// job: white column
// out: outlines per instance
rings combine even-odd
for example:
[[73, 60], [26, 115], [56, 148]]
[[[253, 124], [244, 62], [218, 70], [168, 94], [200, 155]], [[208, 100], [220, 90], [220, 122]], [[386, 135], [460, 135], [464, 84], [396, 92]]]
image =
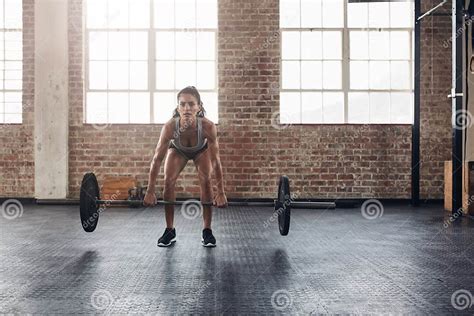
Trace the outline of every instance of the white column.
[[67, 0], [41, 0], [35, 2], [35, 126], [34, 130], [35, 146], [35, 198], [40, 199], [63, 199], [67, 197], [68, 181], [68, 53], [68, 29]]

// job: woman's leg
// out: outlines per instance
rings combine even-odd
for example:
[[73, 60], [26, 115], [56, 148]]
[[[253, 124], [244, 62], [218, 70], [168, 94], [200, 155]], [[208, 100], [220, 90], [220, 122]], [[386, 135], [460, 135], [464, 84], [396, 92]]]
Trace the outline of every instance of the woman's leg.
[[[187, 163], [186, 159], [174, 149], [169, 149], [167, 155], [164, 166], [164, 180], [163, 199], [167, 201], [175, 201], [175, 185], [178, 177], [181, 171], [183, 170]], [[167, 228], [173, 228], [174, 220], [174, 205], [165, 205], [165, 215]]]
[[[212, 202], [212, 192], [211, 181], [212, 165], [210, 159], [209, 151], [207, 149], [197, 157], [194, 161], [198, 174], [200, 184], [201, 194], [200, 198], [202, 202]], [[203, 221], [204, 229], [208, 228], [211, 229], [212, 213], [212, 206], [203, 206]]]

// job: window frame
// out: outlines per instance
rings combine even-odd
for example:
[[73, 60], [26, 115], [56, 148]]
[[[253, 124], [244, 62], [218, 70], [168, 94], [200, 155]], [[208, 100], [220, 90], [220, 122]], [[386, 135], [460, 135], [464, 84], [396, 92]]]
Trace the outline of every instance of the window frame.
[[[3, 64], [3, 69], [0, 69], [2, 73], [3, 79], [0, 81], [4, 84], [0, 87], [1, 99], [0, 101], [3, 106], [0, 110], [0, 116], [3, 120], [0, 120], [0, 126], [11, 125], [22, 125], [24, 122], [23, 118], [24, 110], [23, 99], [24, 83], [24, 37], [23, 39], [24, 33], [23, 16], [24, 12], [23, 8], [22, 1], [20, 1], [20, 28], [6, 28], [5, 25], [6, 18], [5, 1], [2, 1], [3, 11], [3, 25], [0, 29], [0, 31], [3, 36], [2, 43], [3, 41], [3, 58], [0, 60]], [[7, 80], [5, 75], [6, 73], [6, 65], [7, 61], [13, 62], [17, 62], [21, 63], [21, 79], [17, 81], [21, 81], [21, 89], [5, 89], [5, 83]], [[20, 33], [21, 41], [21, 48], [20, 53], [22, 58], [18, 60], [10, 60], [6, 58], [6, 42], [5, 35], [8, 33]], [[20, 113], [12, 113], [6, 112], [5, 93], [18, 93], [20, 96]], [[6, 114], [13, 115], [19, 115], [19, 121], [11, 122], [6, 121]]]
[[[214, 68], [214, 89], [199, 89], [201, 94], [212, 93], [216, 93], [216, 108], [218, 113], [219, 104], [218, 99], [218, 57], [217, 53], [218, 49], [218, 26], [216, 23], [216, 28], [159, 28], [155, 27], [155, 0], [149, 0], [149, 26], [146, 28], [111, 28], [107, 27], [103, 28], [89, 28], [87, 24], [88, 0], [84, 0], [84, 31], [83, 35], [84, 41], [84, 73], [83, 105], [83, 124], [132, 125], [161, 125], [165, 123], [161, 122], [155, 122], [155, 93], [173, 93], [176, 95], [184, 87], [176, 88], [176, 76], [174, 80], [175, 89], [157, 89], [156, 84], [156, 62], [159, 61], [156, 57], [156, 34], [159, 32], [173, 32], [176, 39], [176, 33], [183, 32], [192, 32], [196, 34], [200, 32], [210, 32], [214, 33]], [[108, 89], [109, 82], [107, 73], [107, 89], [90, 89], [90, 59], [89, 55], [90, 43], [89, 37], [91, 32], [106, 32], [108, 37], [109, 32], [142, 32], [147, 33], [147, 43], [148, 47], [147, 56], [148, 74], [147, 78], [148, 86], [146, 90], [134, 89]], [[108, 93], [136, 93], [149, 93], [149, 122], [130, 122], [130, 103], [128, 107], [128, 122], [110, 122], [109, 111]], [[87, 97], [90, 92], [107, 93], [107, 119], [99, 122], [87, 122], [88, 105]], [[194, 62], [197, 69], [197, 61], [211, 61], [209, 60], [201, 60], [196, 58], [192, 59], [182, 59], [162, 60], [172, 62], [176, 67], [176, 62], [183, 61]], [[198, 0], [195, 0], [195, 12], [197, 12]], [[174, 10], [176, 15], [176, 2], [173, 0]], [[176, 41], [174, 41], [174, 51], [176, 51]], [[130, 62], [132, 60], [129, 59], [124, 61]], [[170, 118], [172, 113], [168, 113]], [[111, 60], [107, 59], [107, 63]]]
[[[379, 123], [377, 122], [348, 122], [349, 104], [349, 93], [356, 92], [365, 93], [369, 94], [375, 92], [385, 93], [400, 92], [411, 93], [413, 100], [414, 88], [414, 26], [407, 28], [396, 27], [392, 28], [362, 27], [348, 27], [348, 0], [343, 0], [343, 27], [315, 27], [311, 28], [293, 27], [283, 27], [279, 26], [280, 34], [280, 67], [281, 73], [279, 82], [280, 92], [280, 101], [282, 92], [300, 92], [299, 115], [299, 121], [281, 122], [279, 124], [314, 125], [367, 125], [369, 124], [374, 125], [378, 124], [387, 125], [412, 125], [414, 121], [414, 114], [412, 105], [411, 122], [397, 123], [391, 122], [390, 108], [388, 116], [390, 122]], [[350, 78], [351, 74], [350, 69], [350, 51], [350, 32], [352, 31], [388, 31], [404, 31], [409, 33], [409, 39], [410, 59], [406, 60], [409, 64], [409, 89], [370, 89], [370, 77], [369, 80], [369, 89], [350, 89]], [[340, 90], [332, 89], [283, 89], [283, 58], [282, 54], [283, 48], [283, 33], [292, 31], [303, 32], [321, 31], [319, 32], [332, 31], [337, 31], [341, 32], [342, 48], [341, 71], [342, 69], [341, 77], [342, 81]], [[315, 123], [303, 123], [302, 101], [301, 94], [305, 92], [316, 92], [320, 93], [329, 92], [338, 92], [343, 93], [344, 103], [344, 117], [343, 122], [324, 122], [324, 109], [321, 122]], [[302, 17], [301, 6], [301, 1], [298, 0], [300, 5], [300, 22]], [[301, 57], [297, 60], [301, 63], [303, 60]], [[368, 63], [375, 59], [367, 59]], [[300, 39], [300, 53], [302, 41]], [[300, 72], [300, 86], [301, 84], [301, 70]], [[281, 102], [279, 106], [279, 111], [281, 111]], [[320, 61], [326, 61], [323, 57]], [[392, 63], [391, 58], [387, 62]], [[410, 2], [413, 7], [413, 1]], [[279, 17], [281, 18], [281, 11]]]

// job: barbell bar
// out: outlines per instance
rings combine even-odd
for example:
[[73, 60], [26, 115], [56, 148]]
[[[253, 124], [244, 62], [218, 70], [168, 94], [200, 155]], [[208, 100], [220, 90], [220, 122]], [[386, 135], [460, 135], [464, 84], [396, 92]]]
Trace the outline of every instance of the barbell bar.
[[[291, 208], [299, 209], [318, 208], [332, 208], [334, 202], [305, 202], [291, 201]], [[144, 206], [143, 200], [95, 200], [100, 205], [106, 205], [129, 206]], [[227, 203], [227, 206], [243, 206], [266, 207], [274, 207], [277, 202], [275, 200], [273, 201], [263, 202], [231, 201]], [[191, 202], [198, 202], [203, 206], [214, 206], [214, 204], [209, 202], [201, 202], [198, 200], [176, 201], [157, 200], [157, 203], [153, 206], [166, 205], [176, 205], [180, 206], [185, 205]]]
[[[275, 213], [278, 217], [279, 228], [280, 234], [284, 236], [288, 234], [289, 230], [291, 214], [291, 208], [304, 209], [334, 209], [336, 206], [334, 202], [300, 202], [291, 200], [289, 178], [283, 175], [279, 180], [277, 199], [273, 201], [265, 202], [256, 202], [244, 201], [228, 202], [228, 206], [244, 206], [267, 207], [274, 207]], [[104, 210], [98, 206], [102, 205], [108, 206], [113, 205], [143, 206], [143, 200], [100, 200], [100, 188], [96, 177], [94, 173], [86, 173], [83, 178], [81, 185], [80, 196], [80, 216], [83, 229], [87, 232], [93, 232], [97, 226], [100, 213]], [[176, 201], [172, 201], [158, 200], [155, 205], [188, 205], [192, 204], [206, 206], [212, 206], [213, 204], [209, 202], [202, 203], [198, 200]]]

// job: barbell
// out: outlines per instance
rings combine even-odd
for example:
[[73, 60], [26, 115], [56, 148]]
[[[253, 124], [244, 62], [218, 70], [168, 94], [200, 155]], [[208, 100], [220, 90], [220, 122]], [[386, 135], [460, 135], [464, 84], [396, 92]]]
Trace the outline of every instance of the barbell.
[[[228, 202], [228, 206], [249, 206], [274, 207], [278, 219], [278, 223], [280, 234], [284, 236], [288, 234], [290, 225], [291, 211], [292, 208], [303, 209], [335, 209], [335, 202], [299, 202], [291, 200], [289, 179], [286, 175], [280, 176], [276, 200], [268, 202], [256, 202], [244, 201]], [[143, 206], [143, 200], [100, 200], [100, 188], [96, 177], [94, 173], [86, 173], [83, 178], [80, 191], [80, 216], [83, 229], [87, 232], [92, 232], [97, 228], [100, 213], [106, 208], [100, 208], [100, 204], [108, 206], [112, 205]], [[162, 205], [188, 205], [193, 202], [199, 206], [213, 206], [210, 202], [201, 202], [196, 200], [178, 201], [172, 201], [158, 200], [155, 206]]]

